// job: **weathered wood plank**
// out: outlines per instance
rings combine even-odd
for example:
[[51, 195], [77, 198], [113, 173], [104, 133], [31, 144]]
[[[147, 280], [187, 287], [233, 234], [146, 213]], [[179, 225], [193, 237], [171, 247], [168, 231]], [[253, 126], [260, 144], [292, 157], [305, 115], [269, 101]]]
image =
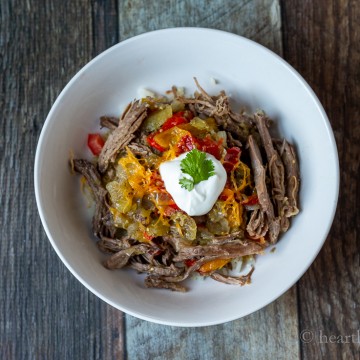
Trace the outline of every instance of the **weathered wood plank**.
[[254, 40], [271, 49], [280, 55], [282, 51], [281, 29], [281, 20], [279, 4], [278, 0], [230, 0], [226, 1], [220, 0], [191, 0], [193, 1], [184, 0], [154, 1], [145, 6], [143, 1], [139, 0], [119, 0], [119, 21], [120, 41], [125, 39], [146, 32], [159, 29], [174, 27], [190, 26], [195, 27], [208, 27], [231, 32]]
[[[117, 25], [117, 14], [113, 12], [108, 13], [108, 3], [104, 23], [99, 27], [103, 2], [94, 5], [88, 0], [39, 2], [33, 1], [13, 1], [1, 0], [0, 7], [0, 100], [1, 126], [0, 186], [2, 190], [0, 201], [0, 265], [2, 277], [0, 284], [0, 359], [88, 359], [121, 358], [123, 353], [122, 330], [122, 314], [112, 309], [86, 290], [68, 271], [54, 252], [42, 228], [36, 207], [33, 189], [33, 166], [36, 146], [40, 131], [49, 110], [56, 97], [67, 82], [93, 55], [116, 42], [117, 34], [112, 37], [104, 35], [108, 27], [115, 29]], [[92, 23], [92, 14], [96, 22]]]
[[115, 44], [119, 41], [118, 7], [117, 0], [101, 1], [103, 0], [92, 0], [92, 24], [93, 46], [93, 57]]
[[[95, 0], [92, 5], [92, 33], [93, 47], [92, 56], [94, 57], [119, 41], [118, 34], [118, 10], [117, 1], [113, 0], [109, 1]], [[125, 354], [124, 333], [124, 314], [111, 306], [104, 303], [100, 303], [103, 310], [100, 319], [96, 319], [101, 322], [102, 328], [98, 334], [101, 351], [98, 356], [99, 359], [123, 359]]]
[[284, 56], [305, 78], [317, 93], [327, 112], [334, 130], [339, 153], [341, 172], [341, 187], [337, 212], [331, 232], [323, 249], [314, 264], [299, 283], [300, 331], [310, 331], [313, 339], [307, 342], [303, 341], [301, 346], [304, 359], [359, 359], [360, 343], [359, 339], [360, 319], [360, 258], [360, 216], [358, 211], [360, 204], [359, 160], [360, 156], [360, 74], [359, 70], [360, 56], [360, 34], [359, 29], [360, 1], [299, 1], [283, 2]]
[[[256, 359], [294, 359], [299, 358], [296, 288], [292, 289], [274, 303], [262, 310], [245, 318], [222, 325], [202, 328], [177, 328], [153, 324], [126, 315], [126, 347], [128, 359], [161, 359], [165, 358], [182, 359], [223, 359], [227, 358]], [[120, 0], [119, 5], [119, 31], [121, 40], [148, 31], [163, 28], [179, 26], [187, 26], [210, 27], [230, 31], [256, 40], [280, 54], [282, 54], [281, 29], [281, 21], [278, 9], [278, 1], [229, 1], [225, 2], [220, 0], [208, 1], [162, 1], [152, 2], [152, 6], [144, 7], [144, 2], [137, 0]]]
[[130, 316], [126, 316], [126, 334], [127, 354], [129, 359], [149, 359], [153, 360], [168, 359], [181, 360], [204, 359], [208, 360], [227, 359], [242, 359], [246, 360], [259, 359], [273, 359], [286, 360], [299, 358], [297, 315], [296, 310], [296, 287], [294, 287], [276, 301], [265, 308], [244, 318], [221, 325], [199, 328], [178, 328], [148, 323]]

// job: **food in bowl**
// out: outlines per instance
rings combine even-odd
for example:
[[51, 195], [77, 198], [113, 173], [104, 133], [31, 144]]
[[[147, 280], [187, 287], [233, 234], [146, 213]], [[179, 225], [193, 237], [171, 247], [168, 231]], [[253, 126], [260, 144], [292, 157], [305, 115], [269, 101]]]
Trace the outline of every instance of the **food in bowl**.
[[148, 96], [130, 103], [120, 118], [104, 116], [100, 120], [101, 126], [110, 130], [106, 140], [99, 134], [88, 134], [88, 144], [95, 158], [93, 162], [83, 159], [71, 159], [72, 168], [81, 175], [91, 189], [95, 203], [95, 211], [93, 219], [93, 231], [98, 240], [97, 244], [100, 250], [110, 255], [103, 265], [110, 269], [131, 268], [148, 275], [145, 280], [146, 287], [164, 288], [179, 291], [187, 291], [182, 282], [194, 273], [228, 284], [246, 285], [250, 282], [254, 266], [245, 274], [241, 273], [241, 264], [252, 262], [253, 256], [263, 253], [264, 249], [278, 241], [280, 234], [288, 230], [291, 218], [299, 212], [298, 197], [300, 180], [298, 162], [294, 147], [284, 139], [280, 140], [272, 138], [269, 131], [270, 120], [261, 110], [251, 115], [241, 111], [236, 112], [231, 108], [228, 97], [224, 91], [215, 96], [210, 96], [195, 79], [198, 90], [193, 97], [186, 97], [174, 86], [167, 96]]

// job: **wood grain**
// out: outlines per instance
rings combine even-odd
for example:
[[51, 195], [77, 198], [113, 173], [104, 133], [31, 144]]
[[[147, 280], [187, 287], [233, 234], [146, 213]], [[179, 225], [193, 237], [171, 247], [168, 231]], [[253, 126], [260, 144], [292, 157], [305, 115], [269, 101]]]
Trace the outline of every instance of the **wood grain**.
[[159, 359], [189, 360], [196, 359], [216, 360], [221, 359], [242, 359], [246, 360], [257, 359], [299, 359], [298, 328], [296, 306], [296, 288], [294, 287], [272, 304], [261, 310], [244, 318], [221, 325], [199, 328], [179, 328], [148, 323], [126, 315], [126, 334], [127, 354], [129, 359]]
[[[300, 331], [308, 330], [313, 332], [314, 340], [308, 343], [302, 342], [301, 347], [303, 359], [359, 359], [360, 343], [358, 335], [360, 327], [360, 292], [359, 288], [360, 278], [360, 218], [359, 214], [360, 198], [359, 166], [360, 150], [360, 30], [360, 1], [319, 1], [315, 2], [298, 0], [289, 2], [283, 1], [284, 56], [301, 73], [314, 89], [324, 106], [334, 130], [338, 148], [341, 171], [341, 186], [338, 207], [334, 223], [324, 247], [313, 265], [299, 283]], [[331, 335], [336, 337], [335, 342], [330, 340]]]
[[[46, 116], [56, 97], [72, 76], [98, 52], [111, 45], [113, 39], [98, 35], [97, 27], [92, 21], [92, 13], [96, 8], [89, 0], [50, 1], [43, 2], [27, 1], [1, 1], [0, 10], [0, 87], [1, 91], [0, 106], [1, 120], [0, 161], [1, 171], [0, 180], [1, 196], [0, 231], [1, 235], [0, 252], [1, 281], [0, 286], [0, 359], [102, 359], [104, 355], [110, 358], [122, 358], [122, 314], [115, 311], [86, 290], [68, 271], [54, 252], [41, 226], [35, 202], [33, 187], [33, 166], [37, 141]], [[113, 28], [117, 27], [117, 16], [113, 16]], [[111, 20], [107, 14], [107, 27]], [[101, 9], [101, 3], [96, 6]]]
[[149, 31], [166, 28], [187, 26], [194, 27], [208, 27], [231, 32], [236, 34], [245, 36], [258, 42], [280, 54], [282, 53], [281, 23], [280, 9], [278, 0], [229, 0], [225, 1], [221, 0], [170, 0], [150, 1], [148, 6], [144, 7], [144, 2], [140, 0], [119, 0], [119, 22], [120, 40], [122, 40]]

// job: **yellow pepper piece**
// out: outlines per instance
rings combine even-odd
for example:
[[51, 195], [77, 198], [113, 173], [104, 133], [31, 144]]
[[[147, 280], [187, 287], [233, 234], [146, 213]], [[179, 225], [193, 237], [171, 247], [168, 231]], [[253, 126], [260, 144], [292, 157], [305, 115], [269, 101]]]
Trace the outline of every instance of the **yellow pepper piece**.
[[166, 149], [167, 148], [171, 145], [174, 145], [178, 143], [181, 139], [182, 138], [187, 135], [192, 135], [187, 131], [182, 129], [176, 126], [162, 132], [160, 132], [154, 136], [154, 139], [158, 144]]
[[216, 260], [212, 260], [204, 264], [200, 267], [198, 271], [201, 273], [206, 273], [212, 271], [214, 271], [220, 269], [233, 259], [214, 259]]

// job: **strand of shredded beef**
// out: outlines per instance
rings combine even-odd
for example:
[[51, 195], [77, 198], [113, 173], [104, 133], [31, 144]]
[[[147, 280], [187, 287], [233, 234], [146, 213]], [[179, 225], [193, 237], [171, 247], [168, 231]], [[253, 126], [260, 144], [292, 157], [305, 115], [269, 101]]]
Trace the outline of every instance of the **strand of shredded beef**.
[[252, 267], [248, 274], [236, 277], [224, 275], [219, 273], [220, 272], [215, 272], [210, 275], [212, 279], [216, 280], [217, 281], [232, 285], [239, 285], [243, 286], [249, 283], [250, 283], [252, 274], [255, 269], [256, 268]]
[[272, 189], [272, 196], [276, 205], [277, 216], [280, 220], [280, 231], [285, 232], [288, 230], [289, 225], [289, 221], [284, 213], [284, 209], [287, 205], [287, 198], [285, 198], [285, 179], [284, 166], [280, 157], [277, 151], [274, 147], [272, 141], [267, 124], [269, 120], [264, 114], [259, 112], [254, 115], [255, 122], [259, 132], [267, 157], [270, 176], [272, 184], [271, 191]]
[[114, 130], [118, 127], [119, 121], [119, 119], [115, 117], [109, 116], [101, 116], [100, 119], [100, 126], [103, 127], [107, 128], [110, 130]]
[[108, 254], [116, 253], [120, 251], [131, 247], [131, 244], [129, 240], [129, 236], [126, 235], [119, 239], [120, 238], [115, 238], [107, 237], [102, 235], [100, 240], [97, 243], [98, 249], [105, 253], [110, 253]]
[[134, 261], [129, 262], [129, 267], [143, 273], [145, 272], [149, 274], [154, 274], [158, 276], [177, 276], [181, 275], [184, 271], [184, 268], [179, 268], [175, 267], [172, 263], [170, 266], [163, 266], [159, 265], [155, 266], [151, 264], [146, 264]]
[[289, 217], [294, 216], [299, 213], [298, 202], [298, 196], [300, 183], [299, 168], [295, 150], [293, 146], [289, 144], [285, 139], [280, 143], [276, 141], [276, 145], [283, 161], [285, 167], [286, 173], [286, 195], [288, 200], [288, 204], [284, 208], [284, 212], [285, 216]]
[[109, 235], [113, 235], [115, 230], [111, 227], [106, 227], [103, 222], [103, 218], [105, 217], [108, 212], [105, 202], [105, 200], [107, 193], [106, 189], [102, 186], [101, 177], [94, 164], [86, 160], [82, 159], [73, 159], [73, 167], [75, 171], [84, 176], [94, 195], [95, 201], [95, 210], [92, 223], [93, 231], [96, 236], [100, 236], [104, 232], [104, 228], [107, 228]]
[[162, 280], [169, 282], [181, 282], [187, 279], [190, 275], [198, 270], [204, 264], [210, 261], [215, 260], [221, 258], [221, 256], [208, 256], [196, 260], [191, 266], [187, 267], [183, 274], [176, 276], [161, 277]]
[[220, 245], [232, 242], [237, 242], [245, 240], [245, 235], [243, 230], [239, 230], [230, 234], [221, 236], [214, 236], [210, 239], [207, 242], [208, 245]]
[[221, 245], [205, 245], [189, 246], [181, 248], [173, 259], [175, 262], [179, 262], [199, 256], [216, 256], [226, 258], [235, 258], [243, 256], [257, 254], [263, 252], [263, 247], [256, 243], [252, 242], [243, 242], [238, 244], [236, 243], [228, 243]]
[[131, 142], [135, 137], [134, 132], [139, 128], [143, 121], [147, 117], [148, 109], [148, 105], [138, 100], [133, 102], [120, 120], [117, 128], [111, 132], [102, 149], [98, 159], [98, 167], [101, 173], [105, 172], [110, 162], [114, 160], [119, 150], [123, 148]]
[[104, 261], [104, 266], [109, 269], [118, 269], [122, 268], [127, 265], [128, 262], [132, 256], [144, 253], [150, 249], [150, 246], [146, 244], [138, 244], [126, 249], [120, 251], [114, 254]]
[[156, 278], [149, 276], [145, 279], [144, 283], [147, 288], [152, 288], [169, 289], [173, 291], [181, 292], [185, 292], [188, 290], [182, 285], [177, 283], [169, 282], [166, 281], [159, 278]]
[[265, 216], [265, 212], [260, 209], [256, 209], [252, 211], [247, 227], [248, 234], [252, 237], [256, 239], [260, 239], [261, 237], [265, 237], [267, 233], [269, 228], [268, 223]]
[[211, 96], [201, 87], [196, 78], [194, 78], [196, 85], [199, 90], [199, 93], [195, 93], [195, 99], [180, 97], [177, 99], [182, 102], [193, 106], [197, 114], [209, 117], [214, 117], [218, 126], [220, 126], [231, 133], [234, 139], [242, 141], [246, 141], [249, 134], [249, 128], [253, 128], [252, 119], [248, 116], [241, 113], [235, 113], [231, 110], [228, 97], [224, 91], [222, 91], [216, 96]]
[[[266, 186], [266, 174], [264, 166], [263, 168], [262, 160], [259, 147], [253, 137], [249, 136], [248, 142], [252, 167], [254, 174], [254, 180], [257, 193], [259, 201], [262, 211], [266, 213], [266, 217], [268, 222], [269, 230], [269, 237], [271, 243], [276, 243], [279, 235], [280, 229], [280, 223], [279, 219], [275, 217], [273, 206]], [[250, 222], [247, 226], [247, 231], [252, 231], [252, 225]]]
[[137, 155], [145, 158], [151, 156], [149, 155], [154, 155], [154, 154], [148, 146], [134, 142], [131, 142], [128, 146], [128, 147], [134, 155]]
[[237, 147], [242, 148], [242, 144], [240, 140], [234, 138], [231, 132], [227, 131], [226, 133], [227, 137], [227, 143], [229, 147]]

